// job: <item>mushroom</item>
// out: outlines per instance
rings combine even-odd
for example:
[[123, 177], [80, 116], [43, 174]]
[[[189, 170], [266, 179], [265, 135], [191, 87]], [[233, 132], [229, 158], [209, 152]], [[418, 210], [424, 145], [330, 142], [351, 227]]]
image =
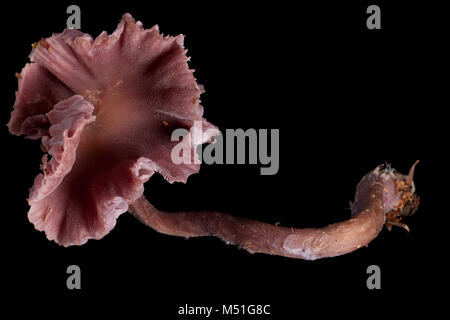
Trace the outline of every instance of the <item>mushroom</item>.
[[[90, 239], [101, 239], [114, 228], [119, 214], [129, 211], [144, 223], [160, 232], [183, 237], [215, 236], [250, 251], [311, 260], [345, 254], [365, 246], [376, 237], [384, 225], [408, 227], [400, 222], [402, 216], [414, 213], [419, 205], [413, 182], [414, 166], [408, 176], [399, 174], [389, 167], [379, 167], [365, 176], [358, 185], [350, 219], [321, 229], [292, 229], [215, 212], [165, 213], [154, 208], [143, 195], [145, 182], [157, 171], [169, 182], [186, 182], [189, 175], [199, 172], [198, 162], [176, 164], [171, 161], [171, 151], [177, 142], [171, 140], [171, 133], [175, 127], [190, 130], [183, 140], [191, 154], [183, 155], [195, 159], [197, 145], [212, 142], [219, 130], [204, 119], [199, 97], [204, 91], [202, 86], [198, 85], [188, 65], [182, 35], [171, 37], [161, 35], [157, 25], [148, 30], [126, 13], [111, 36], [104, 31], [96, 39], [77, 30], [69, 29], [33, 44], [30, 61], [18, 76], [18, 89], [14, 106], [8, 126], [11, 133], [42, 141], [42, 150], [52, 157], [43, 155], [41, 168], [43, 172], [36, 177], [28, 199], [30, 207], [28, 217], [37, 230], [45, 232], [47, 238], [63, 246], [82, 245]], [[192, 130], [196, 121], [202, 121], [200, 137], [194, 135]]]

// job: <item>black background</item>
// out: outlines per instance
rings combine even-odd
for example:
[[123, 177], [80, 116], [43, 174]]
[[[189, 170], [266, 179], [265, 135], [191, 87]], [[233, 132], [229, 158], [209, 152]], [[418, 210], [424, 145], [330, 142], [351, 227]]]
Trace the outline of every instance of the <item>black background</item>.
[[[28, 60], [30, 44], [65, 28], [67, 5], [77, 3], [81, 8], [82, 31], [95, 36], [104, 30], [111, 34], [123, 13], [129, 12], [147, 28], [157, 23], [164, 34], [183, 34], [196, 77], [207, 89], [202, 98], [206, 119], [221, 128], [280, 128], [280, 170], [276, 176], [260, 176], [258, 165], [203, 165], [199, 174], [190, 177], [187, 184], [169, 184], [156, 174], [146, 185], [145, 194], [155, 206], [167, 210], [215, 210], [293, 227], [318, 227], [350, 217], [349, 202], [361, 177], [381, 163], [388, 162], [405, 174], [420, 154], [427, 157], [417, 169], [417, 187], [423, 201], [419, 212], [407, 221], [413, 231], [409, 235], [403, 230], [385, 231], [368, 247], [346, 256], [313, 262], [263, 255], [252, 255], [213, 238], [182, 239], [159, 234], [140, 223], [131, 215], [123, 214], [112, 232], [100, 241], [90, 240], [85, 246], [63, 248], [49, 241], [28, 222], [26, 198], [34, 178], [38, 174], [41, 155], [38, 142], [9, 135], [5, 126], [2, 130], [4, 189], [2, 264], [2, 290], [7, 292], [6, 305], [15, 300], [34, 311], [35, 305], [49, 316], [64, 316], [51, 308], [59, 306], [82, 315], [86, 307], [93, 307], [96, 314], [124, 311], [131, 317], [138, 314], [148, 319], [176, 319], [178, 307], [186, 304], [216, 306], [223, 304], [270, 304], [272, 313], [263, 319], [291, 319], [309, 315], [359, 317], [362, 313], [403, 316], [421, 310], [437, 311], [425, 298], [434, 296], [445, 277], [444, 250], [437, 256], [438, 233], [434, 231], [441, 222], [440, 199], [436, 194], [436, 161], [444, 150], [443, 103], [438, 100], [440, 67], [436, 45], [444, 40], [438, 36], [438, 8], [421, 4], [402, 3], [396, 6], [379, 1], [350, 4], [340, 2], [287, 3], [197, 2], [173, 3], [132, 2], [62, 1], [57, 3], [13, 4], [3, 15], [2, 25], [3, 79], [1, 122], [6, 124], [13, 104], [17, 81], [14, 76]], [[66, 267], [72, 264], [80, 265], [82, 272], [82, 290], [69, 291], [66, 287]], [[367, 266], [380, 265], [382, 272], [382, 290], [372, 292], [366, 288]], [[382, 12], [382, 30], [368, 30], [366, 8], [372, 3], [380, 5]], [[216, 317], [212, 319], [242, 319], [242, 317]], [[13, 308], [20, 314], [28, 308]]]

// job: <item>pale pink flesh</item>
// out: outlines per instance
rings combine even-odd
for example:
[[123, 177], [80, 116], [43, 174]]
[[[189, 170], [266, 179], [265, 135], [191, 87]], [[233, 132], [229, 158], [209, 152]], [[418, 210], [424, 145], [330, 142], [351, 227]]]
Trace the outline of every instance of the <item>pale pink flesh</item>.
[[[39, 42], [30, 55], [32, 63], [26, 65], [19, 78], [19, 86], [14, 107], [8, 127], [14, 135], [24, 134], [33, 139], [42, 137], [43, 147], [54, 158], [47, 163], [44, 157], [44, 174], [38, 176], [30, 193], [29, 201], [30, 207], [29, 218], [38, 230], [45, 231], [48, 238], [64, 246], [84, 244], [90, 238], [100, 239], [114, 227], [116, 217], [127, 210], [128, 206], [143, 193], [143, 183], [156, 171], [171, 183], [176, 181], [185, 182], [190, 174], [198, 172], [200, 166], [194, 163], [177, 165], [171, 161], [171, 151], [178, 141], [171, 141], [171, 132], [177, 128], [191, 129], [195, 121], [201, 121], [203, 133], [201, 141], [184, 140], [191, 149], [189, 157], [193, 159], [196, 145], [211, 140], [216, 128], [201, 117], [204, 111], [200, 104], [200, 94], [205, 90], [197, 84], [192, 70], [188, 69], [186, 51], [183, 46], [183, 36], [165, 37], [160, 34], [157, 26], [147, 30], [126, 13], [115, 31], [110, 36], [103, 32], [95, 39], [76, 30], [67, 30]], [[68, 139], [67, 134], [76, 134]]]

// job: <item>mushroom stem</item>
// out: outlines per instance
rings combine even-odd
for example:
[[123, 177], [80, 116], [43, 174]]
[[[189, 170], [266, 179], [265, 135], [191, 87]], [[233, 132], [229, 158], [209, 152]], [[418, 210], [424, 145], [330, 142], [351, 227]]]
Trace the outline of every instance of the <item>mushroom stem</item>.
[[[161, 211], [152, 206], [143, 195], [130, 205], [129, 211], [145, 224], [164, 234], [186, 237], [215, 236], [223, 240], [227, 243], [236, 245], [252, 253], [262, 253], [300, 259], [311, 260], [338, 256], [352, 252], [369, 244], [380, 233], [386, 220], [386, 215], [393, 211], [397, 211], [403, 206], [412, 204], [404, 201], [405, 195], [414, 200], [412, 174], [405, 176], [397, 173], [393, 170], [378, 167], [363, 178], [357, 188], [354, 202], [352, 206], [352, 218], [348, 220], [321, 228], [296, 229], [279, 226], [217, 212], [190, 212], [170, 213]], [[400, 183], [409, 184], [412, 188], [397, 188]]]

